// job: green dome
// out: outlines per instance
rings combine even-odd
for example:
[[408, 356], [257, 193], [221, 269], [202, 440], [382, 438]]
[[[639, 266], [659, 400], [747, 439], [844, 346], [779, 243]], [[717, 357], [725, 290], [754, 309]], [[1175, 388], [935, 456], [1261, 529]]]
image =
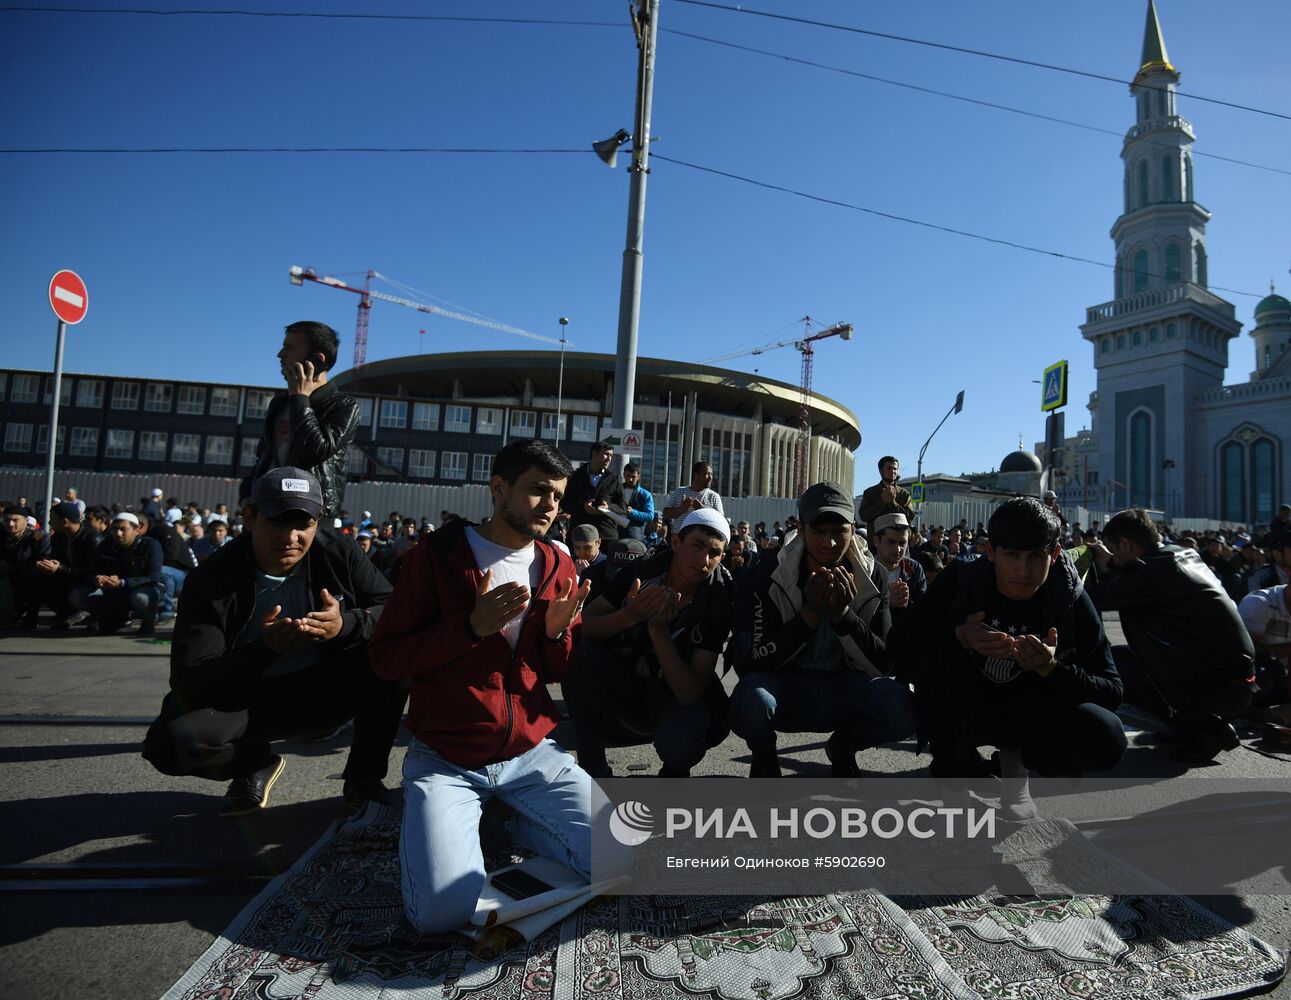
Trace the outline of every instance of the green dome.
[[1254, 313], [1257, 317], [1263, 313], [1276, 312], [1291, 312], [1291, 301], [1280, 295], [1274, 294], [1270, 294], [1259, 302], [1255, 308]]

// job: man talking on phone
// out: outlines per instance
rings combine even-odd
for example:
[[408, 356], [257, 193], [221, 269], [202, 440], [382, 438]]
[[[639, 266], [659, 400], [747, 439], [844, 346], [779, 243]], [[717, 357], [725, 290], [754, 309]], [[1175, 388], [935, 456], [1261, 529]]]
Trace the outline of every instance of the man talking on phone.
[[348, 451], [358, 429], [360, 414], [359, 402], [328, 383], [328, 371], [336, 364], [340, 340], [333, 328], [315, 321], [299, 321], [287, 326], [278, 358], [288, 393], [275, 397], [269, 406], [253, 472], [242, 482], [241, 499], [249, 497], [252, 483], [271, 468], [290, 466], [308, 469], [320, 483], [323, 496], [320, 527], [331, 528], [343, 505]]

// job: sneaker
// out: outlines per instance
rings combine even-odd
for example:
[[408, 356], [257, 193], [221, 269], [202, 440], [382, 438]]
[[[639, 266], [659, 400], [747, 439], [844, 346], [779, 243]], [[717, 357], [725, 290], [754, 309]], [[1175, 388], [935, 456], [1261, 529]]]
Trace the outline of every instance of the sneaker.
[[343, 798], [346, 808], [351, 812], [358, 812], [369, 800], [385, 806], [397, 807], [402, 797], [402, 788], [389, 789], [378, 779], [346, 779], [343, 786]]
[[840, 734], [834, 733], [826, 743], [825, 751], [830, 764], [830, 771], [831, 777], [840, 778], [859, 778], [863, 775], [855, 760], [855, 751], [848, 748], [840, 738]]
[[230, 783], [220, 810], [221, 816], [234, 817], [256, 812], [267, 805], [269, 791], [285, 767], [285, 760], [281, 756], [273, 755], [265, 766], [245, 776], [236, 778]]
[[752, 751], [749, 778], [778, 778], [782, 776], [778, 758], [778, 753], [773, 749], [769, 751]]

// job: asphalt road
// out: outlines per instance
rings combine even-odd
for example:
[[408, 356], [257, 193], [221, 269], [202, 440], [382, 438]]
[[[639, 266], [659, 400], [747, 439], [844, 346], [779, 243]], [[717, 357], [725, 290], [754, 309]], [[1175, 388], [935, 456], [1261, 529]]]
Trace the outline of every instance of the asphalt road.
[[[114, 637], [41, 631], [0, 634], [0, 753], [5, 777], [0, 793], [0, 887], [5, 896], [0, 919], [0, 997], [23, 1000], [111, 995], [120, 999], [160, 997], [273, 875], [287, 867], [343, 814], [339, 797], [348, 733], [324, 743], [284, 745], [288, 768], [275, 787], [269, 808], [255, 816], [226, 821], [217, 815], [223, 787], [212, 782], [159, 776], [139, 755], [139, 743], [166, 690], [169, 643], [136, 639], [128, 632]], [[1287, 841], [1281, 825], [1271, 827], [1258, 852], [1244, 851], [1225, 868], [1231, 893], [1200, 898], [1204, 904], [1281, 949], [1291, 944], [1291, 896], [1244, 892], [1254, 875], [1285, 863]], [[1291, 762], [1239, 748], [1211, 767], [1189, 772], [1210, 779], [1291, 779]], [[820, 736], [785, 737], [780, 748], [786, 774], [825, 776], [829, 773]], [[919, 774], [928, 764], [911, 743], [861, 753], [859, 763], [866, 772]], [[1131, 748], [1117, 775], [1173, 774], [1164, 750], [1143, 742]], [[742, 742], [732, 737], [705, 758], [701, 773], [746, 775], [749, 758]], [[609, 757], [617, 775], [654, 774], [659, 764], [649, 747], [612, 750]], [[390, 759], [391, 784], [396, 783], [405, 749], [402, 739]], [[1228, 809], [1235, 829], [1252, 821], [1239, 804]], [[1291, 998], [1291, 987], [1283, 983], [1273, 995]], [[1223, 857], [1222, 836], [1217, 835], [1214, 852]], [[1152, 806], [1145, 784], [1144, 809]]]

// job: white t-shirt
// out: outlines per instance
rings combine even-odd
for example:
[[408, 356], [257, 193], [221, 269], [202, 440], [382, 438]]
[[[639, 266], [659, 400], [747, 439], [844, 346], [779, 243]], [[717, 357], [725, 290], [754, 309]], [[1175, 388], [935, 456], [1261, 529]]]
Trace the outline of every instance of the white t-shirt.
[[[678, 487], [670, 494], [667, 507], [678, 507], [686, 497], [694, 497], [700, 501], [706, 506], [714, 509], [720, 514], [725, 515], [720, 495], [709, 487], [699, 491], [686, 487]], [[670, 526], [670, 532], [674, 534], [678, 531], [686, 515], [682, 515], [672, 519]]]
[[1287, 584], [1252, 592], [1242, 599], [1239, 605], [1239, 613], [1250, 635], [1269, 645], [1291, 642], [1291, 615], [1288, 611], [1286, 602]]
[[[532, 595], [541, 583], [539, 577], [541, 568], [536, 556], [535, 546], [531, 544], [521, 549], [511, 549], [494, 543], [484, 538], [472, 527], [467, 526], [466, 531], [467, 538], [478, 567], [482, 573], [492, 570], [490, 591], [508, 582], [518, 582], [528, 587]], [[502, 632], [514, 652], [519, 634], [529, 607], [528, 602], [521, 611], [503, 627]]]

